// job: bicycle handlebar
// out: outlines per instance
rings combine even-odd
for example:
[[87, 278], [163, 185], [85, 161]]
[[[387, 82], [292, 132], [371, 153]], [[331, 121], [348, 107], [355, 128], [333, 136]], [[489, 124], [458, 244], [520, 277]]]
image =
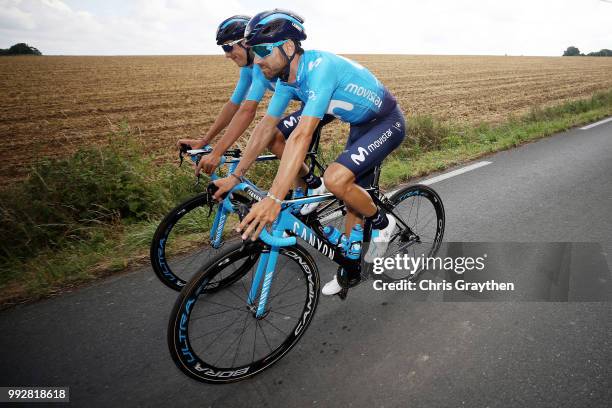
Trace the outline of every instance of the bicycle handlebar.
[[260, 234], [260, 239], [265, 243], [271, 246], [283, 247], [287, 246], [291, 246], [295, 245], [297, 241], [295, 237], [273, 237], [264, 227]]

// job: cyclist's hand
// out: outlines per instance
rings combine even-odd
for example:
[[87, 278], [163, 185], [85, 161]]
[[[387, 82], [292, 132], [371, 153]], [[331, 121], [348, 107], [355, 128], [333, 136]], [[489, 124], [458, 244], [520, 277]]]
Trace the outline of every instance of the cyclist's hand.
[[236, 230], [238, 232], [244, 231], [242, 234], [242, 239], [245, 240], [250, 236], [254, 242], [259, 236], [262, 230], [267, 224], [271, 224], [279, 215], [281, 208], [280, 204], [268, 197], [253, 205], [251, 209], [245, 218], [239, 225]]
[[211, 152], [211, 153], [202, 157], [199, 162], [198, 167], [196, 170], [196, 177], [200, 171], [204, 171], [206, 174], [211, 175], [219, 165], [221, 157], [218, 155]]
[[218, 189], [213, 196], [214, 200], [221, 201], [223, 196], [228, 192], [236, 185], [238, 184], [238, 180], [235, 177], [230, 176], [216, 180], [213, 182], [217, 187]]

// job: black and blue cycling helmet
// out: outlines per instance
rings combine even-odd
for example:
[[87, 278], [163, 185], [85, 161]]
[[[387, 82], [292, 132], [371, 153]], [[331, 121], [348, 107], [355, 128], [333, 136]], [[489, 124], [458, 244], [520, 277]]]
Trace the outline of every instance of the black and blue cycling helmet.
[[217, 30], [216, 37], [217, 45], [222, 45], [229, 42], [238, 40], [243, 38], [246, 26], [251, 18], [249, 16], [241, 15], [235, 15], [224, 20], [219, 26]]
[[247, 24], [244, 34], [247, 46], [269, 43], [274, 43], [283, 40], [289, 39], [301, 41], [307, 38], [303, 25], [304, 19], [292, 11], [278, 9], [257, 13]]

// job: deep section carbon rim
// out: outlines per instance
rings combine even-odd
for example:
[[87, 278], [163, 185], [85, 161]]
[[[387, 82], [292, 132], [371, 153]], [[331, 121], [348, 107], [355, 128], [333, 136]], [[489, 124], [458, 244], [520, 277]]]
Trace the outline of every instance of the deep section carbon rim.
[[[443, 238], [445, 223], [444, 207], [440, 198], [434, 190], [424, 185], [413, 185], [400, 190], [391, 196], [390, 200], [394, 208], [393, 211], [398, 218], [397, 227], [384, 257], [408, 256], [413, 258], [433, 256], [437, 253]], [[416, 270], [399, 269], [395, 270], [385, 270], [382, 276], [388, 280], [399, 280], [403, 279], [416, 280], [423, 268]]]
[[[161, 281], [167, 286], [178, 291], [185, 285], [187, 281], [215, 256], [221, 251], [223, 247], [215, 249], [210, 246], [210, 231], [215, 217], [216, 205], [209, 217], [208, 194], [199, 194], [174, 208], [163, 220], [157, 228], [152, 241], [150, 251], [150, 257], [153, 270]], [[224, 240], [234, 242], [238, 240], [238, 236], [229, 233], [230, 229], [239, 219], [236, 215], [230, 214], [226, 221], [225, 235]]]
[[257, 262], [230, 285], [226, 285], [215, 291], [204, 291], [219, 273], [231, 274], [249, 259], [265, 255], [268, 250], [259, 242], [242, 246], [233, 246], [216, 258], [203, 270], [193, 277], [181, 293], [172, 312], [168, 329], [168, 341], [171, 355], [179, 368], [189, 376], [203, 382], [218, 383], [238, 381], [262, 371], [284, 356], [297, 342], [304, 333], [314, 314], [319, 296], [319, 278], [314, 262], [307, 252], [298, 246], [280, 249], [274, 278], [271, 284], [265, 314], [258, 319], [255, 314], [257, 304], [249, 306], [247, 299]]

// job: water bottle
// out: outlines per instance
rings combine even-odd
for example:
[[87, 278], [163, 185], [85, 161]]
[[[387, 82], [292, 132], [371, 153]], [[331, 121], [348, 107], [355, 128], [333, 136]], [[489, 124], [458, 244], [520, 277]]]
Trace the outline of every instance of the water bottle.
[[360, 224], [356, 224], [353, 228], [351, 232], [350, 236], [345, 245], [346, 249], [346, 254], [347, 258], [354, 260], [359, 259], [361, 251], [361, 246], [363, 238], [363, 229]]
[[339, 230], [332, 226], [328, 226], [324, 227], [323, 231], [328, 240], [334, 245], [341, 245], [347, 241], [347, 240], [344, 234], [342, 234]]

